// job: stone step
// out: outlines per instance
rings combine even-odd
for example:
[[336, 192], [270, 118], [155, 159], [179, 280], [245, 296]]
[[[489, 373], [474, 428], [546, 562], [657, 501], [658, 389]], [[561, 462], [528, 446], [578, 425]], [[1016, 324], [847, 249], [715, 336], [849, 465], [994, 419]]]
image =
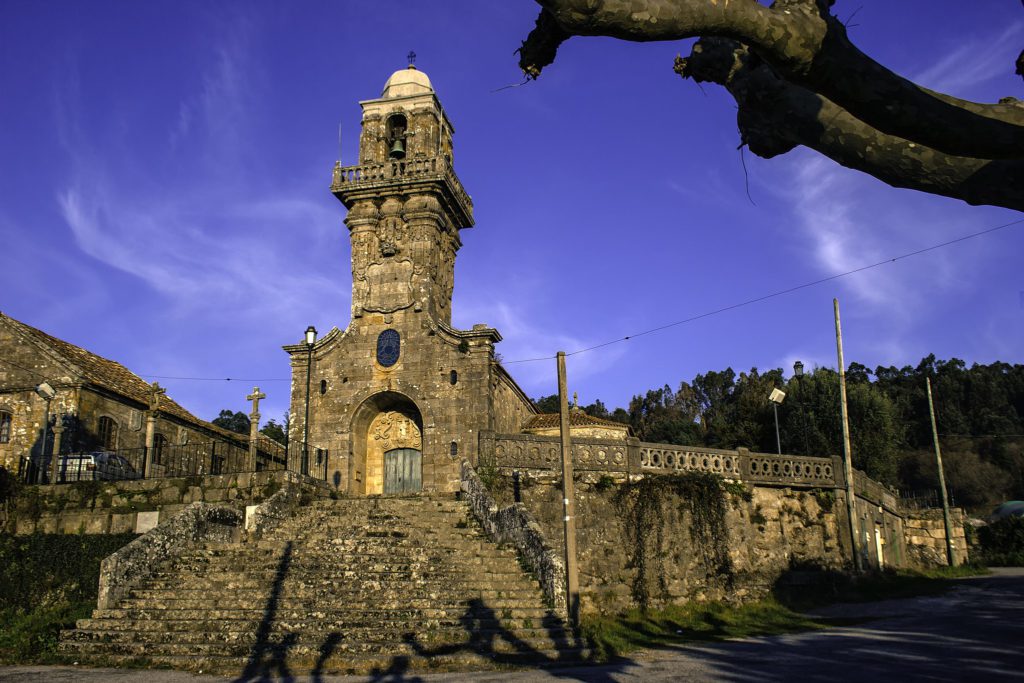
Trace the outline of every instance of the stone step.
[[[536, 638], [520, 638], [505, 632], [469, 634], [464, 631], [453, 641], [437, 641], [415, 636], [414, 644], [401, 635], [399, 640], [389, 638], [373, 641], [354, 641], [345, 639], [344, 634], [340, 634], [333, 651], [334, 655], [363, 654], [416, 655], [419, 649], [441, 646], [462, 647], [474, 651], [488, 650], [498, 653], [512, 653], [526, 651], [544, 652], [557, 650], [557, 644], [548, 637]], [[69, 649], [78, 646], [80, 651], [93, 655], [105, 654], [149, 656], [215, 656], [244, 657], [250, 655], [256, 645], [255, 639], [247, 638], [241, 641], [220, 640], [193, 642], [143, 642], [135, 641], [121, 642], [87, 638], [88, 632], [77, 632], [81, 640], [64, 640]], [[284, 634], [281, 640], [288, 640], [288, 653], [298, 657], [318, 655], [331, 632], [318, 633]], [[275, 639], [267, 639], [272, 644]]]
[[193, 584], [209, 571], [212, 579], [219, 581], [229, 581], [235, 577], [249, 577], [258, 581], [273, 583], [327, 580], [342, 582], [355, 581], [427, 582], [434, 581], [453, 581], [457, 578], [468, 577], [484, 578], [499, 583], [505, 580], [513, 581], [522, 575], [521, 570], [512, 569], [516, 565], [502, 563], [454, 566], [439, 566], [428, 564], [401, 564], [367, 563], [345, 566], [341, 564], [323, 565], [302, 565], [291, 567], [286, 572], [279, 572], [265, 566], [246, 571], [241, 568], [215, 566], [212, 571], [203, 565], [188, 565], [178, 574], [163, 572], [155, 576], [153, 580], [170, 580], [177, 575], [177, 586]]
[[[167, 588], [133, 588], [124, 599], [134, 601], [147, 600], [160, 602], [173, 601], [191, 601], [212, 606], [233, 602], [243, 604], [262, 604], [274, 596], [277, 600], [314, 599], [324, 603], [346, 603], [364, 597], [367, 593], [364, 585], [341, 586], [324, 583], [316, 585], [286, 585], [275, 594], [272, 590], [253, 588], [239, 588], [222, 592], [198, 588], [173, 589]], [[464, 604], [469, 599], [478, 599], [490, 603], [491, 599], [506, 598], [516, 598], [526, 600], [536, 600], [541, 595], [537, 587], [526, 584], [500, 586], [484, 583], [474, 587], [440, 583], [412, 586], [383, 584], [372, 592], [374, 596], [389, 596], [398, 599], [404, 597], [427, 597], [439, 594], [459, 594], [458, 604]]]
[[[459, 558], [469, 550], [476, 557], [497, 557], [515, 559], [517, 553], [511, 548], [502, 548], [489, 541], [481, 541], [449, 546], [428, 542], [403, 540], [399, 541], [375, 539], [334, 539], [324, 538], [298, 541], [291, 544], [291, 552], [294, 557], [298, 553], [335, 557], [340, 553], [371, 556], [386, 553], [395, 554], [398, 550], [404, 555], [443, 558]], [[280, 559], [286, 553], [286, 545], [260, 541], [254, 544], [222, 545], [189, 551], [177, 556], [183, 560], [206, 557], [236, 557], [267, 556]]]
[[281, 527], [267, 534], [256, 542], [280, 544], [311, 539], [346, 539], [383, 542], [406, 543], [427, 543], [440, 546], [455, 547], [467, 544], [492, 544], [483, 532], [440, 528], [408, 529], [403, 531], [385, 530], [368, 530], [364, 526], [357, 529], [340, 528], [328, 525], [303, 526], [293, 528]]
[[[300, 657], [288, 652], [282, 657], [274, 653], [262, 653], [258, 656], [235, 657], [221, 656], [174, 656], [154, 654], [119, 655], [109, 654], [89, 655], [68, 644], [61, 644], [60, 651], [80, 661], [105, 666], [138, 668], [165, 667], [241, 678], [247, 680], [271, 680], [284, 669], [293, 675], [326, 674], [373, 675], [375, 680], [382, 680], [380, 675], [393, 672], [396, 680], [403, 680], [407, 672], [449, 671], [462, 669], [485, 670], [497, 669], [502, 670], [516, 666], [547, 667], [568, 666], [580, 663], [587, 653], [579, 648], [568, 648], [555, 652], [522, 652], [497, 654], [463, 649], [428, 656], [356, 655], [352, 654], [323, 656], [319, 651], [316, 657]], [[329, 644], [325, 642], [324, 649], [329, 651]]]
[[[466, 592], [467, 599], [482, 591], [531, 591], [535, 595], [539, 595], [537, 584], [519, 575], [491, 575], [469, 576], [462, 574], [452, 574], [424, 578], [401, 580], [390, 577], [383, 579], [368, 577], [342, 578], [319, 574], [311, 574], [303, 577], [291, 577], [276, 589], [287, 593], [296, 590], [306, 590], [331, 598], [355, 592], [371, 595], [386, 590], [447, 590], [451, 592]], [[223, 578], [167, 576], [148, 580], [130, 592], [126, 597], [165, 597], [189, 592], [203, 596], [220, 596], [241, 592], [251, 599], [267, 599], [273, 592], [275, 583], [272, 577], [257, 578], [252, 576], [224, 574]]]
[[[383, 549], [375, 553], [319, 552], [293, 551], [287, 561], [289, 570], [299, 567], [319, 567], [342, 563], [355, 562], [383, 564], [387, 562], [412, 564], [428, 562], [477, 568], [477, 565], [497, 565], [501, 564], [519, 566], [514, 553], [492, 553], [478, 557], [472, 550], [450, 555], [407, 553], [396, 547], [390, 554]], [[206, 554], [190, 554], [176, 557], [167, 566], [173, 570], [212, 566], [250, 568], [281, 569], [285, 557], [256, 552], [248, 553], [242, 552], [227, 554], [210, 551]]]
[[[547, 632], [559, 632], [564, 630], [564, 623], [551, 613], [533, 609], [516, 611], [517, 617], [502, 617], [498, 612], [487, 615], [467, 615], [464, 608], [400, 610], [383, 613], [379, 610], [350, 610], [342, 612], [308, 612], [298, 619], [278, 619], [276, 614], [270, 626], [270, 631], [307, 629], [313, 631], [327, 631], [366, 628], [376, 628], [382, 631], [414, 632], [429, 629], [464, 625], [470, 621], [478, 629], [502, 629], [513, 631], [542, 627]], [[177, 632], [191, 631], [213, 633], [224, 630], [241, 631], [258, 629], [265, 621], [265, 614], [246, 613], [242, 618], [192, 619], [167, 619], [96, 618], [78, 620], [76, 628], [82, 630], [140, 632], [144, 631]], [[226, 614], [243, 612], [234, 610], [221, 613]]]
[[120, 629], [99, 628], [81, 629], [71, 632], [66, 640], [70, 642], [163, 645], [213, 645], [217, 643], [251, 645], [261, 637], [266, 640], [274, 640], [290, 634], [298, 634], [302, 640], [296, 642], [319, 643], [330, 633], [337, 631], [342, 637], [340, 641], [363, 650], [409, 639], [411, 634], [420, 644], [459, 643], [471, 640], [498, 639], [528, 642], [538, 649], [545, 649], [567, 641], [570, 636], [565, 629], [523, 628], [510, 629], [498, 623], [484, 626], [473, 624], [471, 633], [456, 620], [420, 627], [402, 624], [389, 628], [368, 624], [356, 626], [344, 625], [339, 629], [309, 624], [275, 624], [269, 629], [259, 624], [228, 623], [217, 629], [180, 631], [153, 630], [131, 631]]
[[63, 635], [59, 651], [78, 660], [96, 663], [133, 663], [240, 674], [258, 651], [262, 663], [275, 657], [296, 672], [309, 671], [365, 673], [400, 666], [402, 671], [471, 666], [577, 662], [583, 653], [561, 620], [547, 607], [535, 579], [524, 573], [514, 550], [494, 544], [476, 523], [467, 504], [451, 498], [413, 497], [403, 498], [317, 500], [260, 538], [237, 543], [209, 542], [166, 563], [118, 602], [115, 609], [98, 610]]
[[538, 589], [537, 583], [519, 573], [509, 572], [484, 572], [474, 573], [447, 571], [439, 571], [403, 578], [393, 573], [383, 577], [367, 575], [345, 577], [343, 572], [300, 572], [289, 574], [283, 581], [271, 573], [253, 574], [231, 571], [219, 572], [206, 572], [201, 575], [183, 576], [165, 573], [149, 578], [133, 590], [174, 591], [196, 591], [213, 595], [240, 590], [269, 594], [275, 587], [299, 586], [339, 591], [361, 589], [374, 592], [393, 586], [408, 588], [421, 587], [425, 588], [448, 587], [454, 590], [467, 590]]
[[[197, 620], [205, 621], [228, 620], [246, 620], [258, 622], [264, 619], [265, 609], [261, 606], [248, 609], [155, 609], [135, 608], [93, 609], [92, 620], [130, 620], [145, 621], [176, 620], [180, 621]], [[423, 610], [425, 615], [429, 615], [429, 610], [458, 615], [468, 613], [465, 605], [438, 604], [437, 600], [423, 601], [422, 605], [400, 604], [386, 608], [380, 605], [333, 605], [326, 608], [322, 606], [314, 610], [303, 608], [277, 607], [273, 614], [274, 620], [289, 622], [306, 621], [312, 618], [347, 618], [347, 614], [357, 613], [361, 615], [377, 612], [383, 618], [396, 611], [413, 609]], [[551, 613], [538, 600], [537, 606], [495, 607], [488, 617], [515, 620], [541, 620]]]
[[[318, 596], [280, 596], [275, 603], [279, 609], [317, 611], [323, 611], [333, 608], [335, 604], [364, 608], [375, 606], [381, 609], [399, 609], [405, 607], [417, 609], [433, 606], [449, 608], [465, 604], [465, 596], [439, 591], [432, 595], [400, 595], [382, 594], [333, 602]], [[264, 609], [266, 600], [262, 600], [247, 604], [210, 605], [210, 601], [196, 600], [180, 600], [132, 599], [119, 600], [118, 606], [131, 610], [170, 611], [212, 611]], [[508, 609], [527, 608], [538, 603], [539, 597], [535, 594], [528, 597], [494, 597], [487, 600], [487, 607], [499, 611]]]

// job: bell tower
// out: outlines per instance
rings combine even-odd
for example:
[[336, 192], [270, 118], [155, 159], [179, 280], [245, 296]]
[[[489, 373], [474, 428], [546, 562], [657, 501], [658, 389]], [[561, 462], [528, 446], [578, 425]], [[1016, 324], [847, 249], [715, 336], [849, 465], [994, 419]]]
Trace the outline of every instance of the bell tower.
[[409, 318], [425, 314], [434, 321], [450, 325], [455, 256], [461, 244], [459, 230], [473, 226], [472, 202], [455, 173], [452, 163], [452, 126], [426, 74], [412, 66], [396, 72], [387, 80], [380, 98], [359, 102], [363, 110], [359, 150], [359, 165], [344, 167], [335, 165], [331, 190], [349, 211], [345, 221], [350, 232], [352, 255], [352, 326], [380, 322], [398, 326], [414, 322]]

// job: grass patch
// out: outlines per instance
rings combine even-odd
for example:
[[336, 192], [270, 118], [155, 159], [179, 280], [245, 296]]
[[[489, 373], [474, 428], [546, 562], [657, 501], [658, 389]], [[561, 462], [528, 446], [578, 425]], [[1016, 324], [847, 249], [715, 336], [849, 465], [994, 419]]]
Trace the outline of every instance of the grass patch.
[[46, 664], [58, 662], [57, 651], [60, 630], [73, 627], [78, 619], [87, 618], [96, 604], [93, 600], [71, 603], [64, 601], [54, 605], [41, 606], [28, 610], [5, 609], [0, 611], [0, 664]]
[[95, 606], [98, 587], [99, 566], [102, 559], [134, 539], [134, 534], [92, 535], [33, 534], [27, 537], [2, 534], [0, 538], [0, 664], [48, 663], [56, 660], [56, 648], [61, 628], [73, 628], [75, 620], [87, 617]]
[[718, 602], [671, 605], [662, 609], [648, 610], [633, 609], [616, 616], [591, 615], [583, 618], [582, 630], [596, 661], [609, 661], [639, 648], [653, 648], [692, 641], [707, 641], [761, 635], [770, 635], [823, 628], [825, 624], [795, 612], [772, 599], [738, 606], [726, 605]]
[[929, 570], [891, 569], [859, 575], [825, 570], [803, 572], [805, 580], [797, 582], [784, 579], [776, 584], [773, 590], [774, 597], [781, 604], [793, 610], [804, 610], [840, 602], [866, 602], [943, 594], [955, 586], [955, 579], [987, 574], [988, 570], [984, 566], [968, 564], [954, 567], [943, 567]]

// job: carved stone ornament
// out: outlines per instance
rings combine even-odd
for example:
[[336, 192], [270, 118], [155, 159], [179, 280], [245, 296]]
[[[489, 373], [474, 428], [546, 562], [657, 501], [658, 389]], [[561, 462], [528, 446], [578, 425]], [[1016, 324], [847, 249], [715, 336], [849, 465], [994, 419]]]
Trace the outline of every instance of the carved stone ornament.
[[407, 231], [404, 221], [399, 216], [390, 216], [381, 221], [377, 233], [381, 256], [385, 258], [393, 257], [400, 252], [399, 245], [403, 243], [405, 239]]
[[413, 265], [411, 260], [406, 259], [399, 261], [390, 260], [385, 263], [374, 263], [366, 268], [366, 283], [368, 292], [364, 306], [364, 310], [384, 313], [388, 313], [407, 308], [413, 304], [413, 286], [412, 281]]
[[134, 431], [140, 431], [143, 423], [142, 412], [136, 409], [132, 409], [129, 416], [129, 428]]
[[381, 451], [386, 452], [394, 449], [405, 448], [420, 450], [422, 441], [419, 428], [413, 420], [402, 413], [395, 411], [388, 411], [379, 414], [373, 421], [370, 428], [371, 438], [381, 446]]
[[179, 445], [187, 445], [189, 438], [189, 434], [187, 429], [183, 427], [179, 427], [178, 432], [178, 438], [177, 440]]

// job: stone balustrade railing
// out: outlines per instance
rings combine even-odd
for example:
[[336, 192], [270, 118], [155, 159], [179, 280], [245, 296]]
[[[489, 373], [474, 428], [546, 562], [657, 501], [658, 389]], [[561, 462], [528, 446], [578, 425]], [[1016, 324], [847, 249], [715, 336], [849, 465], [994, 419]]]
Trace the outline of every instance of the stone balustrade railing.
[[391, 161], [386, 163], [375, 163], [343, 167], [338, 161], [333, 169], [332, 190], [340, 190], [350, 185], [365, 184], [405, 179], [430, 179], [447, 180], [450, 188], [456, 199], [468, 210], [472, 205], [472, 201], [454, 171], [444, 158], [438, 157], [419, 158], [414, 157], [409, 159]]
[[[575, 471], [630, 475], [651, 474], [670, 474], [689, 471], [710, 472], [736, 481], [803, 487], [834, 487], [843, 485], [842, 472], [831, 458], [755, 453], [743, 448], [732, 450], [645, 443], [636, 439], [616, 440], [578, 438], [573, 440], [573, 461]], [[557, 437], [522, 434], [511, 435], [482, 432], [480, 439], [480, 465], [503, 469], [526, 470], [560, 470], [560, 443]]]

